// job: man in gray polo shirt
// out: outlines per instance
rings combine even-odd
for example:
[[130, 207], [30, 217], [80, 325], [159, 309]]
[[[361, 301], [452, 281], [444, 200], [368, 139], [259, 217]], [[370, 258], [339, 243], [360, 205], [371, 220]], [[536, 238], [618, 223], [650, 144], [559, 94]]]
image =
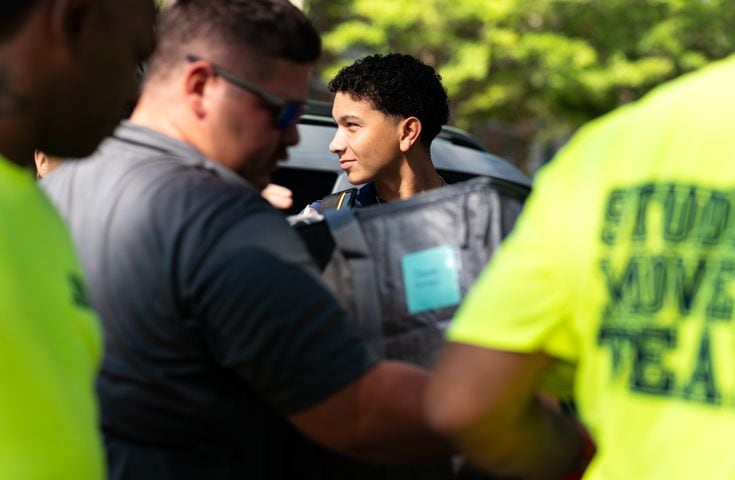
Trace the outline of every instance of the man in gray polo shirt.
[[309, 73], [321, 50], [319, 36], [300, 11], [285, 0], [190, 0], [177, 2], [164, 13], [158, 30], [159, 42], [139, 104], [131, 118], [85, 162], [66, 162], [44, 181], [45, 187], [68, 221], [89, 280], [92, 300], [105, 325], [105, 355], [98, 387], [111, 478], [191, 479], [318, 478], [293, 457], [282, 458], [291, 440], [289, 423], [320, 444], [358, 457], [377, 461], [422, 460], [448, 454], [446, 445], [427, 433], [419, 408], [426, 373], [401, 363], [377, 361], [367, 350], [337, 303], [316, 278], [308, 253], [281, 215], [259, 196], [278, 160], [287, 158], [287, 147], [299, 141], [296, 123], [307, 94]]

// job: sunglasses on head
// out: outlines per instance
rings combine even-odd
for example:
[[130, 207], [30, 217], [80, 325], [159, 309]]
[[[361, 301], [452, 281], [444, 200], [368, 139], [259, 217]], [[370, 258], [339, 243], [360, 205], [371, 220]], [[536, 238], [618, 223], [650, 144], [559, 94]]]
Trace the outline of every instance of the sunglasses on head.
[[212, 67], [215, 74], [234, 85], [255, 95], [267, 104], [274, 111], [273, 118], [275, 127], [279, 130], [283, 130], [297, 122], [304, 110], [304, 102], [287, 100], [275, 94], [262, 89], [254, 84], [238, 77], [231, 72], [215, 64], [195, 55], [189, 54], [185, 56], [188, 62], [204, 61], [208, 62]]

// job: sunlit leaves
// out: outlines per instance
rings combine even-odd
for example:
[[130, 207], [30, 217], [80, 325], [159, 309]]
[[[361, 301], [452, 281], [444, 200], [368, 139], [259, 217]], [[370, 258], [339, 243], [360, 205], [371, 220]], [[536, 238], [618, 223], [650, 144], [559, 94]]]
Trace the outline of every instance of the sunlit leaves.
[[[451, 98], [454, 122], [465, 127], [481, 125], [492, 119], [535, 126], [537, 133], [545, 135], [570, 129], [623, 103], [636, 99], [658, 84], [735, 51], [735, 0], [338, 0], [341, 7], [332, 22], [324, 22], [326, 55], [331, 65], [322, 70], [325, 80], [334, 74], [337, 67], [368, 53], [395, 51], [413, 54], [436, 67], [443, 77]], [[308, 11], [326, 13], [335, 0], [307, 0]]]

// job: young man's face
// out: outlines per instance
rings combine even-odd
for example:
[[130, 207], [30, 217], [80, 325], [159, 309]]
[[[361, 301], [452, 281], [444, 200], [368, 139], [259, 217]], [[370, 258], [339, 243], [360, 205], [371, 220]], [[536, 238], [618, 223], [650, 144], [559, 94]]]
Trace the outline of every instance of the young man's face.
[[347, 173], [348, 181], [353, 184], [361, 184], [397, 175], [401, 164], [402, 154], [399, 143], [401, 130], [400, 123], [397, 119], [388, 116], [378, 110], [367, 100], [354, 100], [349, 94], [338, 92], [335, 97], [332, 114], [338, 126], [337, 131], [329, 146], [330, 151], [338, 155], [341, 169]]
[[[281, 129], [275, 127], [275, 109], [256, 94], [238, 87], [222, 77], [217, 77], [217, 82], [208, 100], [211, 106], [212, 115], [207, 127], [208, 131], [206, 145], [200, 145], [201, 149], [212, 159], [229, 168], [247, 180], [258, 189], [263, 189], [270, 181], [271, 175], [277, 168], [279, 162], [285, 161], [288, 157], [287, 148], [296, 144], [299, 140], [296, 120]], [[308, 94], [311, 65], [299, 64], [282, 59], [272, 60], [268, 67], [269, 71], [268, 79], [246, 79], [259, 88], [286, 100], [305, 102]]]

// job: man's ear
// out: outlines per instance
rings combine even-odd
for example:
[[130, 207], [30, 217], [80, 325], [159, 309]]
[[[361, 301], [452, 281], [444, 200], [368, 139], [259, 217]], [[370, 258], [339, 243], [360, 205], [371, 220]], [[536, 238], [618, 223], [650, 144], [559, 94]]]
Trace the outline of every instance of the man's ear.
[[195, 115], [199, 118], [205, 117], [207, 112], [205, 100], [205, 95], [209, 83], [214, 76], [214, 73], [211, 66], [204, 62], [197, 61], [189, 65], [184, 72], [184, 81], [183, 85], [185, 98], [187, 103]]
[[400, 123], [400, 148], [403, 153], [407, 152], [419, 139], [422, 130], [422, 126], [420, 120], [414, 116], [403, 119]]
[[48, 161], [47, 157], [44, 153], [37, 149], [34, 149], [34, 160], [36, 168], [36, 175], [37, 179], [43, 178], [47, 175], [48, 171]]

